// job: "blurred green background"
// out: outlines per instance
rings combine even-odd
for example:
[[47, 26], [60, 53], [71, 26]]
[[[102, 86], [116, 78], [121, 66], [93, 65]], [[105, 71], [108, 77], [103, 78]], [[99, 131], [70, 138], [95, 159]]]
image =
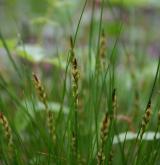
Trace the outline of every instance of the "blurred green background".
[[[0, 0], [0, 20], [1, 24], [0, 26], [1, 32], [6, 39], [13, 40], [10, 43], [12, 48], [20, 42], [21, 38], [24, 44], [30, 44], [33, 46], [38, 44], [44, 50], [38, 50], [34, 47], [35, 52], [34, 56], [39, 59], [36, 55], [36, 51], [44, 51], [43, 55], [38, 56], [52, 56], [56, 54], [58, 50], [63, 52], [67, 49], [68, 43], [68, 37], [75, 32], [75, 29], [78, 22], [79, 17], [83, 7], [84, 1], [82, 0], [42, 0], [38, 1], [34, 0]], [[130, 52], [134, 54], [136, 48], [136, 53], [141, 54], [141, 50], [145, 54], [151, 51], [153, 54], [157, 54], [157, 45], [160, 41], [160, 33], [159, 28], [160, 24], [159, 20], [160, 10], [160, 4], [159, 0], [105, 0], [105, 4], [103, 16], [103, 27], [107, 35], [108, 45], [111, 44], [119, 32], [119, 26], [123, 23], [123, 29], [121, 33], [121, 38], [123, 46], [127, 45], [126, 49]], [[92, 1], [88, 0], [84, 15], [82, 19], [81, 27], [78, 35], [79, 39], [78, 41], [79, 47], [84, 47], [88, 43], [88, 39], [90, 27], [92, 8]], [[100, 10], [101, 0], [95, 0], [96, 4], [94, 19], [94, 32], [93, 32], [95, 39], [97, 36], [98, 24], [100, 16]]]
[[[38, 69], [43, 72], [46, 72], [49, 76], [50, 71], [57, 68], [63, 72], [65, 68], [67, 53], [69, 46], [69, 36], [75, 34], [76, 29], [85, 1], [83, 0], [19, 0], [0, 0], [0, 31], [4, 38], [14, 59], [21, 60], [24, 62], [29, 62], [33, 68], [33, 70]], [[133, 69], [135, 76], [135, 82], [139, 90], [144, 92], [144, 96], [151, 83], [155, 73], [157, 58], [160, 53], [159, 42], [160, 44], [160, 33], [159, 29], [160, 23], [160, 0], [154, 0], [104, 0], [105, 3], [103, 13], [103, 20], [102, 27], [105, 31], [107, 43], [107, 54], [111, 53], [116, 40], [120, 35], [119, 42], [115, 50], [117, 54], [117, 72], [118, 86], [121, 93], [134, 87], [130, 73]], [[76, 45], [76, 54], [79, 59], [82, 76], [85, 72], [85, 67], [86, 59], [88, 55], [90, 30], [93, 5], [92, 0], [88, 0], [80, 26], [78, 33], [78, 37]], [[0, 40], [0, 73], [6, 77], [6, 79], [15, 81], [16, 83], [15, 74], [8, 58], [2, 42]], [[101, 2], [100, 0], [95, 0], [95, 8], [92, 33], [92, 46], [90, 51], [93, 56], [96, 54], [99, 23], [100, 18]], [[94, 67], [95, 60], [93, 58], [92, 62]], [[126, 98], [122, 94], [122, 100]], [[126, 89], [121, 87], [125, 84]], [[121, 33], [120, 31], [121, 25], [122, 26]]]
[[[4, 0], [0, 0], [0, 31], [4, 38], [14, 59], [21, 60], [24, 62], [29, 62], [33, 68], [33, 70], [38, 69], [43, 72], [46, 72], [48, 76], [51, 71], [57, 68], [64, 71], [66, 62], [67, 54], [69, 47], [69, 36], [75, 34], [76, 29], [85, 1], [83, 0]], [[160, 23], [160, 0], [104, 0], [105, 3], [103, 13], [103, 20], [102, 27], [105, 31], [107, 43], [107, 54], [111, 53], [116, 40], [120, 35], [119, 42], [115, 50], [117, 54], [117, 74], [119, 93], [123, 93], [125, 90], [130, 91], [133, 86], [132, 79], [130, 75], [130, 70], [134, 71], [137, 87], [140, 91], [144, 91], [144, 96], [151, 83], [155, 73], [157, 58], [160, 53], [159, 42], [160, 44], [160, 33], [159, 29]], [[88, 0], [80, 26], [78, 33], [78, 37], [76, 45], [76, 54], [79, 59], [82, 76], [85, 72], [86, 59], [89, 52], [89, 41], [91, 21], [92, 16], [93, 2], [92, 0]], [[0, 40], [0, 73], [8, 79], [8, 81], [12, 80], [17, 84], [15, 77], [15, 73], [12, 68], [3, 45]], [[95, 0], [95, 8], [92, 35], [92, 46], [90, 51], [93, 56], [96, 54], [98, 33], [101, 5], [101, 0]], [[127, 98], [122, 94], [122, 100]], [[92, 62], [94, 67], [95, 60], [93, 58]], [[125, 84], [126, 89], [121, 87]], [[121, 25], [122, 26], [121, 33], [120, 31]]]

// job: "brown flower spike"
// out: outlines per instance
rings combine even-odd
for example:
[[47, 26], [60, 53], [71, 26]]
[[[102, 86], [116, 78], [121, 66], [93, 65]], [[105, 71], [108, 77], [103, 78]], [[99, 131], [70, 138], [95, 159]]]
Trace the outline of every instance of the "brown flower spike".
[[35, 87], [37, 91], [38, 96], [41, 102], [44, 104], [47, 115], [47, 124], [51, 138], [52, 138], [54, 142], [55, 140], [55, 136], [54, 131], [55, 133], [53, 125], [53, 116], [52, 112], [48, 109], [47, 99], [47, 95], [42, 84], [40, 80], [37, 76], [37, 75], [33, 73], [33, 78], [35, 86]]
[[74, 131], [74, 135], [72, 139], [73, 141], [74, 146], [72, 146], [73, 152], [75, 156], [76, 160], [78, 157], [78, 138], [77, 140], [78, 134], [78, 120], [77, 122], [78, 118], [77, 116], [78, 110], [78, 89], [79, 73], [78, 66], [76, 56], [75, 58], [74, 46], [73, 41], [71, 36], [70, 41], [71, 51], [70, 49], [71, 56], [72, 76], [72, 93], [74, 101], [73, 104], [74, 102], [74, 123], [75, 127], [73, 133]]
[[4, 113], [0, 112], [0, 124], [2, 125], [4, 132], [8, 145], [9, 154], [13, 154], [10, 152], [12, 152], [13, 146], [13, 139], [11, 129], [9, 125], [9, 123], [7, 119], [3, 114]]
[[143, 119], [141, 125], [140, 139], [142, 139], [143, 135], [150, 120], [152, 112], [151, 105], [151, 101], [148, 102], [150, 103], [148, 103], [146, 111], [144, 117], [143, 115]]
[[106, 63], [105, 58], [106, 44], [106, 39], [105, 34], [103, 29], [100, 37], [100, 43], [99, 50], [97, 56], [96, 65], [96, 69], [99, 73], [99, 71], [104, 69], [105, 67], [105, 63], [106, 65], [105, 61]]
[[110, 119], [108, 113], [106, 113], [103, 121], [102, 124], [101, 128], [100, 137], [101, 142], [99, 151], [97, 155], [97, 164], [99, 165], [104, 164], [105, 160], [104, 150], [103, 147], [104, 149], [104, 144], [107, 138], [109, 127], [110, 123]]

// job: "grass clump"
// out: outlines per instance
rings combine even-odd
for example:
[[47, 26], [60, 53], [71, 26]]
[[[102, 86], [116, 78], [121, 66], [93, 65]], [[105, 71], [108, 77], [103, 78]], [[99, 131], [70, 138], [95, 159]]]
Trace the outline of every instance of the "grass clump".
[[[0, 133], [5, 134], [5, 138], [0, 137], [0, 164], [13, 164], [22, 165], [27, 164], [31, 165], [58, 164], [85, 164], [89, 165], [116, 164], [123, 165], [132, 164], [137, 165], [144, 164], [151, 165], [160, 163], [160, 134], [159, 130], [160, 122], [160, 110], [159, 98], [157, 95], [159, 89], [160, 73], [159, 75], [160, 59], [154, 74], [149, 78], [144, 77], [139, 72], [144, 59], [138, 58], [132, 64], [131, 55], [118, 56], [122, 49], [120, 45], [120, 37], [122, 30], [122, 25], [117, 28], [118, 34], [109, 45], [109, 37], [106, 44], [106, 31], [103, 20], [104, 1], [102, 0], [100, 8], [100, 17], [96, 23], [95, 19], [96, 2], [93, 2], [90, 26], [89, 41], [84, 49], [82, 48], [78, 49], [78, 36], [84, 12], [87, 5], [87, 0], [84, 5], [74, 35], [70, 39], [70, 47], [63, 52], [66, 56], [64, 61], [65, 67], [55, 67], [51, 62], [48, 70], [42, 69], [42, 64], [29, 63], [23, 59], [13, 59], [5, 38], [0, 34], [0, 38], [16, 74], [20, 83], [8, 80], [0, 73], [0, 91], [4, 97], [0, 97], [0, 107], [3, 111], [0, 114], [0, 121], [3, 131], [0, 128]], [[152, 63], [156, 64], [158, 60], [148, 60], [146, 56], [146, 64], [143, 69], [149, 66], [148, 63]], [[11, 150], [13, 156], [11, 160], [9, 156]], [[35, 67], [38, 71], [32, 75], [35, 71]], [[129, 60], [129, 65], [125, 63]], [[40, 79], [37, 75], [42, 75]], [[43, 83], [47, 87], [45, 90]], [[80, 72], [82, 76], [78, 76]], [[147, 107], [144, 112], [144, 107]], [[4, 142], [6, 138], [7, 143]], [[6, 150], [7, 147], [11, 149]], [[35, 93], [36, 88], [36, 97]]]

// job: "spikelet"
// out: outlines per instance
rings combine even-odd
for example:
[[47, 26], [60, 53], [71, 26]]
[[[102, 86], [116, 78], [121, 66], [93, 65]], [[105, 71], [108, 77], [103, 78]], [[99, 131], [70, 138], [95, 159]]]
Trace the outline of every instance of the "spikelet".
[[55, 133], [53, 125], [53, 116], [52, 112], [48, 109], [47, 99], [47, 95], [43, 86], [40, 80], [37, 76], [37, 75], [33, 73], [33, 78], [35, 86], [35, 87], [37, 91], [38, 96], [41, 102], [44, 104], [47, 116], [47, 124], [50, 135], [54, 143], [56, 137], [55, 136], [54, 131]]
[[107, 114], [106, 112], [105, 117], [102, 123], [101, 132], [101, 140], [104, 141], [105, 141], [106, 137], [107, 137], [109, 125], [110, 123], [110, 119], [108, 113]]
[[47, 99], [47, 96], [43, 86], [40, 80], [37, 76], [37, 75], [33, 73], [33, 78], [35, 87], [37, 91], [38, 96], [40, 100], [45, 106], [45, 107], [48, 111]]
[[70, 39], [71, 49], [71, 57], [72, 71], [72, 90], [74, 101], [74, 105], [76, 111], [78, 107], [78, 87], [79, 73], [78, 67], [77, 60], [75, 56], [73, 44], [72, 38]]
[[100, 37], [100, 42], [99, 51], [97, 56], [96, 65], [96, 71], [99, 72], [99, 71], [104, 69], [105, 65], [105, 57], [106, 43], [105, 34], [103, 29]]
[[104, 145], [108, 135], [108, 132], [110, 123], [110, 119], [108, 113], [107, 114], [106, 112], [105, 117], [102, 123], [100, 134], [100, 139], [101, 141], [99, 150], [97, 156], [97, 164], [99, 165], [104, 164], [105, 160], [104, 149]]
[[99, 54], [102, 61], [103, 63], [105, 59], [106, 42], [104, 30], [102, 30], [100, 41], [100, 50]]
[[47, 123], [50, 135], [53, 141], [54, 143], [56, 138], [55, 133], [55, 129], [53, 125], [53, 113], [52, 112], [48, 110], [47, 113], [47, 117], [48, 115], [47, 119]]
[[103, 165], [105, 161], [105, 156], [102, 148], [101, 147], [97, 155], [97, 165]]
[[73, 89], [73, 96], [75, 101], [74, 102], [75, 108], [79, 107], [78, 106], [78, 87], [79, 73], [77, 67], [77, 61], [75, 57], [74, 57], [72, 61], [72, 70], [73, 84], [72, 83], [73, 87], [72, 85]]
[[148, 102], [150, 103], [148, 103], [146, 111], [144, 117], [143, 115], [143, 119], [141, 125], [140, 139], [142, 139], [142, 137], [150, 120], [152, 112], [151, 105], [151, 101]]
[[2, 112], [0, 112], [0, 124], [2, 125], [5, 135], [8, 145], [8, 149], [10, 157], [12, 155], [13, 145], [13, 139], [11, 129], [8, 122], [7, 118], [4, 116]]
[[78, 156], [78, 139], [77, 141], [78, 134], [77, 136], [78, 132], [78, 122], [77, 120], [78, 116], [77, 118], [78, 108], [78, 89], [79, 73], [78, 66], [76, 56], [75, 58], [74, 46], [72, 38], [70, 38], [70, 42], [71, 48], [70, 53], [71, 51], [71, 61], [72, 69], [71, 67], [72, 71], [72, 92], [74, 103], [73, 101], [74, 105], [74, 125], [75, 127], [73, 133], [74, 131], [74, 138], [75, 142], [74, 145], [76, 145], [72, 148], [74, 148], [73, 153], [75, 152], [75, 154], [74, 154], [77, 160]]

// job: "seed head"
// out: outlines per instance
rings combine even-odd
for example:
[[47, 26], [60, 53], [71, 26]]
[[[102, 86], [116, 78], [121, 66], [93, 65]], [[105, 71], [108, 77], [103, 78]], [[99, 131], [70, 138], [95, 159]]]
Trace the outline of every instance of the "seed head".
[[13, 145], [13, 140], [12, 133], [9, 123], [7, 119], [3, 114], [4, 113], [0, 112], [0, 124], [2, 125], [4, 132], [8, 145], [9, 155], [13, 154], [12, 153]]
[[76, 159], [77, 161], [78, 156], [78, 152], [77, 154], [78, 148], [78, 140], [77, 136], [78, 132], [78, 125], [77, 121], [78, 117], [77, 118], [78, 114], [77, 116], [78, 108], [78, 89], [79, 73], [77, 59], [76, 59], [74, 50], [74, 46], [72, 38], [70, 38], [70, 42], [71, 48], [70, 53], [71, 51], [71, 62], [72, 84], [72, 92], [74, 103], [73, 101], [74, 105], [74, 122], [75, 128], [73, 132], [74, 132], [73, 136], [72, 137], [72, 145], [74, 156]]
[[142, 120], [141, 127], [141, 132], [140, 137], [142, 140], [142, 137], [150, 120], [152, 112], [151, 107], [151, 102], [150, 100], [147, 106], [147, 108]]
[[34, 75], [33, 73], [33, 78], [35, 86], [36, 90], [37, 88], [37, 93], [40, 100], [44, 105], [45, 107], [47, 119], [47, 124], [49, 131], [51, 137], [54, 142], [55, 140], [55, 136], [53, 124], [53, 116], [52, 112], [48, 109], [47, 99], [47, 95], [43, 86], [40, 80], [35, 73]]
[[97, 156], [97, 163], [98, 165], [103, 164], [104, 164], [105, 160], [105, 157], [103, 149], [104, 148], [104, 144], [107, 138], [109, 127], [110, 123], [110, 119], [108, 113], [106, 113], [102, 123], [100, 135], [100, 139], [101, 141], [99, 150]]
[[33, 78], [35, 86], [36, 90], [37, 88], [37, 93], [40, 100], [46, 107], [47, 105], [46, 100], [47, 102], [47, 96], [43, 86], [40, 80], [37, 76], [37, 75], [33, 73]]

